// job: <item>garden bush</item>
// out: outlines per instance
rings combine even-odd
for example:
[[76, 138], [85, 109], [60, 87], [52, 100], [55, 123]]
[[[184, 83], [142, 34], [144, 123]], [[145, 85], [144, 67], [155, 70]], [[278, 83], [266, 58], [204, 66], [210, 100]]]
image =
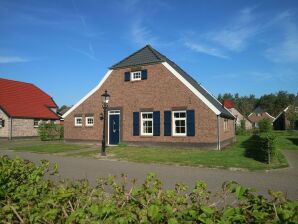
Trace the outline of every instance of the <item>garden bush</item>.
[[52, 167], [47, 161], [41, 161], [40, 165], [35, 165], [31, 162], [20, 159], [10, 159], [6, 156], [1, 156], [0, 161], [0, 223], [167, 223], [171, 224], [178, 223], [297, 223], [298, 217], [298, 202], [287, 199], [281, 192], [269, 191], [270, 199], [256, 193], [252, 190], [244, 187], [234, 182], [227, 182], [222, 185], [222, 190], [214, 196], [208, 191], [205, 182], [198, 181], [193, 189], [189, 190], [187, 186], [182, 184], [176, 184], [174, 189], [165, 190], [161, 181], [153, 174], [149, 174], [142, 185], [137, 185], [135, 180], [129, 181], [124, 174], [120, 181], [115, 181], [115, 177], [99, 178], [96, 186], [92, 188], [86, 180], [70, 182], [65, 181], [59, 182], [53, 182], [49, 180], [50, 175], [57, 175], [57, 166]]
[[60, 124], [48, 123], [43, 123], [38, 126], [38, 134], [41, 140], [43, 141], [56, 140], [60, 140], [64, 138], [64, 126]]
[[259, 132], [262, 133], [271, 132], [272, 130], [272, 123], [269, 119], [265, 119], [259, 122]]

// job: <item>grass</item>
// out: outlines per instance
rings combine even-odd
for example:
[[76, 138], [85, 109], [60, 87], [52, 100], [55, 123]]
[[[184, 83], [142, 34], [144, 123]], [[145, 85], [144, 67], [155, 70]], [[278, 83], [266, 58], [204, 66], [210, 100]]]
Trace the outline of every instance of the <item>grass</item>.
[[277, 141], [277, 147], [280, 149], [285, 150], [298, 150], [298, 132], [290, 131], [275, 131], [274, 133], [276, 134], [278, 138]]
[[[149, 163], [176, 164], [180, 165], [193, 166], [215, 167], [220, 168], [240, 168], [252, 170], [259, 170], [277, 168], [286, 167], [289, 165], [281, 152], [279, 152], [275, 161], [269, 165], [245, 156], [248, 144], [246, 144], [249, 140], [250, 136], [237, 136], [237, 143], [236, 143], [222, 151], [216, 151], [193, 149], [178, 149], [170, 148], [148, 147], [135, 147], [125, 146], [113, 147], [108, 149], [108, 154], [113, 156], [111, 158], [136, 162]], [[249, 147], [254, 147], [254, 145], [250, 145]]]
[[[13, 148], [13, 150], [18, 151], [24, 151], [40, 153], [59, 153], [72, 151], [82, 149], [82, 146], [78, 145], [59, 144], [40, 144], [42, 145], [38, 145], [18, 147]], [[84, 148], [87, 148], [89, 146], [84, 146]]]
[[[108, 158], [113, 159], [122, 160], [145, 163], [173, 164], [189, 166], [198, 166], [222, 168], [239, 168], [251, 170], [260, 170], [285, 167], [289, 166], [281, 151], [285, 149], [290, 150], [298, 150], [298, 132], [287, 132], [275, 132], [277, 139], [278, 154], [275, 160], [269, 165], [259, 161], [255, 158], [249, 157], [247, 154], [247, 150], [252, 147], [256, 147], [253, 143], [249, 141], [250, 136], [237, 136], [237, 142], [234, 144], [221, 151], [209, 150], [174, 148], [150, 147], [133, 147], [122, 144], [117, 147], [109, 147], [107, 150]], [[43, 153], [62, 153], [67, 152], [66, 156], [81, 157], [94, 157], [99, 154], [99, 148], [88, 145], [65, 144], [61, 141], [47, 142], [41, 142], [37, 140], [23, 141], [14, 141], [11, 143], [6, 143], [6, 149], [12, 149], [18, 151], [25, 151]]]

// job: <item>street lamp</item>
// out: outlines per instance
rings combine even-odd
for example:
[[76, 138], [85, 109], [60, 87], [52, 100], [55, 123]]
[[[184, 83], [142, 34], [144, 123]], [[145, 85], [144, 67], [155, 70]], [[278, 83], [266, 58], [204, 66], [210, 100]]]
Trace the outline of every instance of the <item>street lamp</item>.
[[106, 127], [106, 122], [107, 110], [110, 96], [107, 92], [107, 90], [105, 90], [105, 92], [101, 95], [102, 103], [102, 107], [104, 111], [104, 112], [105, 113], [101, 114], [100, 119], [103, 120], [103, 132], [102, 143], [101, 154], [102, 156], [106, 156], [106, 151], [105, 153], [106, 146], [105, 135], [106, 129], [105, 131]]

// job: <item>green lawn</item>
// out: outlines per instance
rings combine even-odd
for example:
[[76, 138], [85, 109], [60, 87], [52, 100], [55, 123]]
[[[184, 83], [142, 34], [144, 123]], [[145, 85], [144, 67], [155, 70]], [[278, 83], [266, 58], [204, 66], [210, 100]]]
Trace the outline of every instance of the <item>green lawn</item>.
[[242, 168], [252, 170], [268, 169], [284, 167], [288, 166], [287, 162], [284, 156], [279, 152], [276, 160], [270, 165], [257, 161], [254, 159], [245, 156], [247, 145], [246, 143], [250, 136], [237, 136], [237, 143], [221, 151], [210, 150], [188, 149], [169, 148], [149, 147], [141, 147], [121, 146], [108, 148], [108, 153], [112, 158], [145, 163], [153, 163], [174, 164], [192, 166], [199, 166], [223, 168]]
[[275, 131], [274, 133], [278, 136], [277, 143], [277, 147], [280, 149], [285, 150], [283, 149], [290, 150], [298, 150], [298, 131], [293, 132], [285, 131]]
[[86, 145], [68, 144], [66, 144], [60, 141], [52, 141], [44, 142], [37, 140], [16, 140], [18, 141], [6, 142], [6, 145], [4, 145], [4, 149], [6, 149], [18, 151], [35, 152], [40, 153], [59, 153], [73, 151], [81, 149], [89, 148], [90, 146]]
[[[255, 158], [250, 157], [247, 153], [248, 149], [257, 147], [249, 140], [250, 136], [237, 136], [237, 142], [234, 144], [220, 151], [212, 150], [173, 148], [151, 147], [136, 147], [121, 145], [114, 147], [108, 147], [107, 151], [108, 159], [113, 159], [147, 163], [173, 164], [191, 166], [198, 166], [222, 168], [239, 168], [253, 170], [260, 170], [285, 167], [289, 165], [281, 152], [285, 149], [290, 150], [298, 150], [298, 132], [275, 132], [277, 139], [278, 154], [276, 159], [269, 165], [259, 161]], [[5, 144], [11, 144], [6, 148], [18, 151], [26, 151], [42, 153], [62, 153], [67, 152], [67, 156], [92, 157], [98, 156], [100, 152], [100, 147], [96, 146], [71, 144], [65, 144], [60, 141], [52, 142], [30, 141], [17, 141]]]

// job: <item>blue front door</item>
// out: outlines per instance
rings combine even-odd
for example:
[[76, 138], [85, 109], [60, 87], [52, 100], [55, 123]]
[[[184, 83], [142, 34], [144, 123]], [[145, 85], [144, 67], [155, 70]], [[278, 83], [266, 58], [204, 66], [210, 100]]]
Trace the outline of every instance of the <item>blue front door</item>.
[[120, 123], [119, 125], [120, 119], [120, 115], [118, 114], [110, 114], [109, 117], [109, 144], [114, 145], [118, 144], [119, 142], [119, 135]]

